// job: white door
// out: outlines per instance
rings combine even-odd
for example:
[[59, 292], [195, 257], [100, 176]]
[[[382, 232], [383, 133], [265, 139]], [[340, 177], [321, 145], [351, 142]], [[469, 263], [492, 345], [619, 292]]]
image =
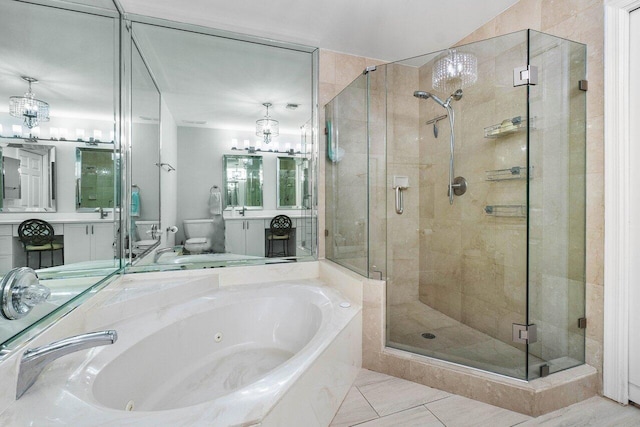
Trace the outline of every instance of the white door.
[[43, 155], [34, 153], [24, 150], [19, 150], [20, 164], [21, 188], [21, 207], [38, 208], [43, 207], [41, 190], [42, 186], [42, 181]]
[[[631, 231], [633, 236], [630, 240], [630, 251], [631, 263], [629, 299], [629, 399], [640, 404], [640, 335], [636, 327], [640, 322], [640, 267], [637, 262], [640, 258], [640, 197], [631, 199]], [[640, 160], [640, 82], [638, 78], [640, 74], [640, 8], [630, 13], [630, 111], [631, 171], [630, 181], [635, 184], [640, 183], [640, 172], [636, 166]]]

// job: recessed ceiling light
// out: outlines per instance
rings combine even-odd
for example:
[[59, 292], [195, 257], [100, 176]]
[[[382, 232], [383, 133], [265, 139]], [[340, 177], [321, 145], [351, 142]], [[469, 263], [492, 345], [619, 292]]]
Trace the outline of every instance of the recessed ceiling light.
[[203, 125], [207, 123], [206, 121], [200, 121], [186, 120], [182, 120], [182, 122], [188, 124], [192, 124]]
[[286, 106], [286, 108], [292, 110], [296, 110], [299, 106], [299, 104], [289, 103]]
[[158, 121], [158, 118], [154, 118], [146, 116], [139, 116], [140, 119], [147, 121]]

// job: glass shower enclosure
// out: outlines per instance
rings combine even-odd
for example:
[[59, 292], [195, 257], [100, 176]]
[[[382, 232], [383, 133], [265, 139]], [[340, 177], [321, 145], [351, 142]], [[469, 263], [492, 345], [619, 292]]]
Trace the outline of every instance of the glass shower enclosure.
[[529, 380], [584, 363], [585, 333], [585, 269], [586, 47], [582, 44], [530, 30], [526, 30], [385, 65], [366, 71], [326, 105], [326, 257], [367, 277], [386, 280], [386, 346], [524, 380]]

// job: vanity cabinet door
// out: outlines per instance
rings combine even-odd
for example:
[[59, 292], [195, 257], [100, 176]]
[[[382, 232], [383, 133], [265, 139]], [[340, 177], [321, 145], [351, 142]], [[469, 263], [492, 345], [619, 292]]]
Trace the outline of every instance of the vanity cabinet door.
[[65, 224], [64, 231], [64, 248], [65, 264], [67, 264], [91, 260], [91, 243], [90, 224]]
[[2, 275], [12, 269], [13, 262], [13, 241], [12, 230], [11, 225], [0, 225], [0, 275]]
[[102, 259], [111, 259], [114, 257], [113, 246], [113, 223], [81, 223], [79, 224], [66, 224], [64, 228], [64, 242], [65, 264], [86, 261]]
[[91, 225], [92, 247], [92, 260], [97, 260], [114, 259], [114, 228], [112, 223], [97, 223]]
[[265, 257], [265, 228], [263, 219], [257, 219], [255, 220], [246, 220], [245, 233], [246, 255], [256, 256], [261, 257]]
[[246, 249], [245, 242], [245, 220], [228, 220], [225, 224], [225, 251], [229, 253], [240, 254], [245, 254]]

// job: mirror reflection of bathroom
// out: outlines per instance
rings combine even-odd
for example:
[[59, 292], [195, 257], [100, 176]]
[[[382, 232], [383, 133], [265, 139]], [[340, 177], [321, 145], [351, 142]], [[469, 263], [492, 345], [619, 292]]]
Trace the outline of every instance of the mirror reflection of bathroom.
[[160, 144], [161, 96], [154, 80], [134, 39], [132, 44], [131, 91], [131, 164], [130, 207], [129, 211], [130, 219], [129, 234], [127, 240], [130, 246], [130, 260], [136, 259], [161, 244], [164, 235], [161, 225], [160, 198], [163, 181], [171, 178], [169, 169], [160, 167]]
[[[132, 22], [132, 35], [160, 96], [162, 146], [159, 164], [168, 166], [160, 167], [161, 206], [160, 243], [154, 255], [140, 261], [140, 266], [175, 264], [210, 263], [217, 265], [240, 262], [261, 263], [266, 258], [280, 252], [290, 259], [309, 257], [315, 253], [316, 229], [316, 213], [311, 210], [313, 186], [308, 183], [314, 166], [311, 156], [314, 149], [308, 125], [313, 114], [312, 68], [315, 49], [298, 47], [291, 49], [239, 40], [230, 35], [219, 37], [199, 32], [197, 28], [187, 31], [146, 23]], [[273, 241], [272, 220], [280, 214], [288, 216], [292, 223], [284, 252], [281, 242], [276, 242], [279, 250], [269, 252], [269, 242]], [[294, 159], [291, 175], [292, 192], [283, 192], [279, 156]], [[144, 213], [148, 204], [143, 197], [149, 191], [141, 185], [141, 177], [132, 180], [140, 187], [141, 220], [148, 220]], [[211, 207], [212, 190], [215, 186], [220, 190], [221, 214]], [[133, 174], [139, 165], [135, 155], [136, 140], [135, 136], [136, 116], [155, 115], [133, 113]]]
[[[0, 68], [0, 97], [5, 107], [0, 110], [0, 155], [2, 168], [0, 194], [0, 277], [14, 269], [25, 267], [34, 268], [42, 285], [50, 289], [50, 296], [19, 321], [0, 318], [0, 343], [20, 333], [27, 327], [72, 300], [77, 300], [89, 289], [120, 268], [119, 240], [117, 223], [120, 213], [117, 188], [120, 180], [118, 157], [119, 143], [115, 126], [119, 102], [119, 19], [115, 7], [108, 11], [109, 2], [103, 2], [103, 8], [90, 11], [71, 3], [59, 2], [55, 6], [6, 0], [0, 0], [0, 55], [3, 59]], [[19, 106], [30, 90], [38, 102], [36, 115]]]

